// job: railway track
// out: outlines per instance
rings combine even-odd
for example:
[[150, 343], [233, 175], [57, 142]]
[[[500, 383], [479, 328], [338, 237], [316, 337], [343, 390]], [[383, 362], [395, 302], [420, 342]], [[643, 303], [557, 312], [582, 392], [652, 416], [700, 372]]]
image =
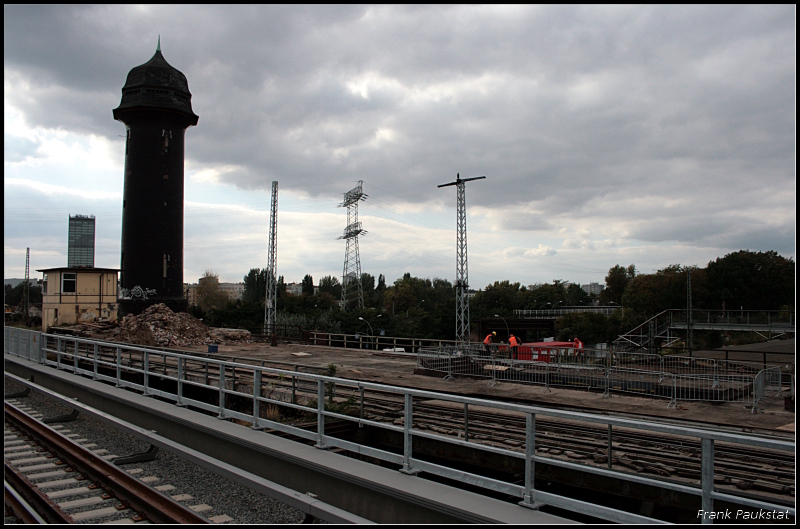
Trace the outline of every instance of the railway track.
[[[536, 455], [644, 475], [658, 476], [679, 482], [695, 484], [699, 482], [701, 471], [701, 450], [699, 441], [675, 435], [655, 435], [630, 429], [616, 428], [611, 431], [606, 427], [567, 421], [536, 418]], [[793, 505], [795, 494], [795, 455], [784, 452], [717, 443], [715, 447], [715, 484], [718, 489], [744, 490], [770, 501], [780, 500]], [[484, 413], [477, 410], [469, 410], [469, 420], [465, 421], [464, 410], [428, 402], [414, 403], [413, 428], [423, 431], [427, 430], [451, 437], [523, 453], [525, 449], [525, 417]], [[371, 420], [403, 424], [403, 403], [396, 398], [369, 396], [364, 402], [364, 416]]]
[[[700, 479], [700, 444], [697, 440], [662, 434], [654, 435], [630, 429], [574, 423], [566, 421], [537, 418], [536, 454], [544, 457], [662, 478], [685, 484], [697, 484]], [[795, 461], [793, 455], [784, 452], [740, 447], [717, 443], [715, 447], [715, 485], [718, 490], [734, 490], [752, 497], [789, 504], [794, 504], [795, 488]], [[414, 428], [473, 442], [524, 453], [525, 419], [520, 416], [489, 414], [471, 409], [466, 422], [463, 409], [422, 402], [414, 404]], [[369, 391], [364, 397], [362, 409], [350, 410], [370, 420], [403, 424], [403, 401], [390, 395]], [[295, 384], [292, 379], [264, 374], [262, 384], [275, 390], [292, 391], [292, 403], [300, 394], [311, 400], [317, 397], [313, 385]], [[187, 379], [191, 377], [213, 385], [220, 375], [199, 361], [186, 361], [182, 368]], [[92, 348], [82, 345], [77, 349], [83, 363], [88, 362], [95, 356], [104, 361], [114, 362], [118, 356], [111, 345]], [[178, 368], [174, 359], [164, 357], [160, 364], [152, 354], [146, 371], [157, 377], [159, 373], [174, 376]], [[224, 378], [238, 387], [253, 386], [252, 376], [228, 367]], [[336, 387], [336, 396], [340, 401], [361, 396], [355, 388]], [[127, 358], [120, 358], [129, 366], [145, 370], [144, 361], [128, 350]], [[283, 363], [254, 360], [252, 364], [287, 369]], [[326, 374], [324, 368], [303, 366], [304, 372]]]
[[[6, 480], [5, 502], [21, 520], [36, 520], [37, 516], [47, 523], [102, 523], [116, 521], [163, 523], [211, 523], [204, 516], [147, 484], [148, 478], [135, 478], [136, 469], [126, 472], [105, 460], [102, 449], [92, 451], [33, 418], [8, 402], [4, 402], [4, 472]], [[171, 486], [161, 486], [166, 491]]]

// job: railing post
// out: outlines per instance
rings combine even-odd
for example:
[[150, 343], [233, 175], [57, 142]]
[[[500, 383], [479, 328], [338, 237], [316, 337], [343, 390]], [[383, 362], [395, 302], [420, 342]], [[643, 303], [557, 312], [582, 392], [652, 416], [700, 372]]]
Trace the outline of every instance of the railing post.
[[37, 361], [40, 365], [45, 363], [45, 358], [46, 354], [45, 349], [45, 338], [43, 333], [39, 332], [37, 334], [38, 338], [37, 357]]
[[518, 504], [530, 508], [537, 509], [542, 505], [536, 503], [535, 479], [535, 414], [527, 411], [526, 416], [526, 432], [525, 455], [525, 488], [523, 497], [523, 501]]
[[[713, 512], [714, 502], [712, 495], [714, 484], [714, 443], [713, 439], [705, 438], [701, 438], [701, 488], [702, 492], [701, 501], [701, 508], [705, 513], [709, 513]], [[702, 523], [713, 523], [713, 517], [709, 516], [702, 516]]]
[[[293, 375], [292, 378], [292, 404], [296, 404], [297, 401], [296, 396], [297, 377]], [[294, 367], [294, 371], [296, 372], [298, 371], [298, 367], [295, 363]]]
[[495, 387], [497, 384], [496, 379], [496, 375], [495, 354], [493, 350], [491, 357], [491, 363], [492, 379], [488, 385], [490, 387]]
[[253, 419], [252, 428], [256, 430], [259, 426], [258, 423], [259, 417], [260, 403], [259, 399], [261, 395], [262, 372], [259, 368], [254, 368], [253, 395]]
[[116, 380], [115, 387], [122, 387], [121, 380], [121, 349], [118, 345], [115, 349], [116, 359]]
[[607, 441], [607, 465], [608, 469], [612, 469], [612, 424], [608, 424]]
[[466, 442], [470, 441], [469, 440], [469, 434], [468, 407], [468, 403], [464, 402], [464, 437]]
[[148, 396], [149, 394], [148, 390], [149, 386], [149, 355], [147, 350], [143, 350], [142, 353], [143, 358], [143, 362], [144, 378], [143, 377], [144, 385], [143, 396]]
[[76, 338], [75, 342], [73, 358], [73, 373], [76, 374], [78, 373], [78, 359], [79, 347], [79, 343]]
[[317, 448], [323, 449], [327, 448], [325, 441], [325, 432], [324, 434], [325, 422], [324, 414], [325, 406], [325, 385], [323, 379], [318, 379], [317, 384], [317, 441], [314, 446]]
[[179, 406], [184, 406], [182, 396], [183, 386], [183, 382], [185, 367], [185, 358], [180, 355], [177, 359], [177, 379], [176, 404]]
[[219, 405], [218, 419], [225, 419], [225, 405], [224, 407], [225, 397], [224, 391], [225, 385], [225, 366], [222, 362], [219, 365], [219, 378], [218, 382], [219, 396]]
[[400, 472], [407, 474], [416, 474], [417, 472], [413, 470], [411, 465], [413, 437], [412, 438], [413, 404], [413, 396], [409, 393], [405, 393], [404, 419], [403, 446], [404, 444], [403, 461], [403, 466]]
[[[360, 414], [359, 416], [362, 421], [364, 417], [364, 389], [359, 382], [360, 404]], [[364, 427], [363, 426], [359, 421], [359, 428], [360, 428]]]
[[97, 350], [100, 346], [96, 344], [94, 344], [94, 368], [92, 372], [92, 380], [97, 380]]

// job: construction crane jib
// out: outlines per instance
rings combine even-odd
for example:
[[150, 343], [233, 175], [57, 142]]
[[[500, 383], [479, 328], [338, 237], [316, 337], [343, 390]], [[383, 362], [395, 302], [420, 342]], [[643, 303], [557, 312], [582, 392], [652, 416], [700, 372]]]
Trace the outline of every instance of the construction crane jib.
[[466, 218], [465, 189], [465, 183], [474, 180], [485, 179], [486, 176], [473, 177], [464, 179], [457, 173], [457, 180], [437, 187], [457, 186], [457, 254], [455, 287], [456, 291], [456, 341], [460, 344], [468, 344], [470, 340], [469, 307], [469, 300], [467, 296], [468, 282], [467, 247]]

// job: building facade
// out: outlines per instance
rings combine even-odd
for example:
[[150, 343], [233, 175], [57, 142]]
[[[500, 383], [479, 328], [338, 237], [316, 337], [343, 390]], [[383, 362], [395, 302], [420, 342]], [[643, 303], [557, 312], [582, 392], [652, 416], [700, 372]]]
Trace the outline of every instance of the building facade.
[[46, 332], [50, 327], [87, 322], [107, 321], [112, 322], [117, 321], [118, 303], [118, 270], [102, 268], [65, 267], [37, 270], [43, 274], [42, 292], [43, 296], [42, 313], [42, 329]]
[[68, 267], [94, 267], [95, 247], [95, 217], [92, 215], [69, 215], [68, 242]]
[[227, 294], [230, 301], [241, 300], [243, 296], [244, 290], [244, 283], [219, 283], [220, 289]]
[[581, 285], [582, 290], [588, 294], [589, 296], [594, 297], [599, 296], [603, 289], [604, 289], [604, 285], [596, 282], [592, 282], [592, 283]]

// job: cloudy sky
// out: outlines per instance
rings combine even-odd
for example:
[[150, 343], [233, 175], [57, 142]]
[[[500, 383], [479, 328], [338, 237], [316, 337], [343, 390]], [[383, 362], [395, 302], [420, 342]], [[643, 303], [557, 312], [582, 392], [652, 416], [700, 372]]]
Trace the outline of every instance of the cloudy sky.
[[369, 198], [360, 204], [359, 219], [368, 233], [359, 240], [362, 270], [392, 282], [406, 272], [419, 277], [455, 279], [456, 189], [436, 187], [461, 177], [487, 176], [467, 185], [469, 277], [473, 289], [504, 279], [529, 284], [558, 279], [581, 283], [602, 282], [610, 266], [635, 264], [645, 274], [672, 264], [705, 266], [709, 261], [736, 250], [773, 251], [795, 259], [796, 219], [796, 8], [792, 6], [668, 7], [321, 6], [4, 6], [4, 277], [24, 277], [26, 247], [31, 248], [31, 269], [66, 266], [68, 215], [93, 213], [97, 218], [96, 266], [119, 267], [125, 126], [113, 118], [128, 71], [152, 58], [160, 34], [164, 58], [187, 76], [198, 124], [186, 131], [185, 282], [193, 282], [208, 269], [225, 281], [240, 281], [250, 268], [266, 266], [271, 181], [279, 181], [277, 270], [289, 282], [300, 282], [305, 274], [342, 276], [346, 210], [337, 206], [360, 179]]

